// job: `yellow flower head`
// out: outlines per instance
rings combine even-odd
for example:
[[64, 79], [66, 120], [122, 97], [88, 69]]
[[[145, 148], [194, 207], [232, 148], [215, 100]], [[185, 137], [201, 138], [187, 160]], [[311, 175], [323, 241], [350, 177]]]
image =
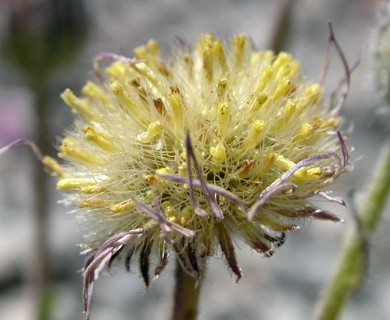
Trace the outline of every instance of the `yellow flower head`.
[[[315, 83], [307, 83], [300, 74], [300, 64], [287, 53], [274, 54], [270, 51], [255, 51], [245, 35], [237, 35], [228, 43], [216, 40], [209, 33], [201, 36], [194, 48], [182, 46], [175, 51], [168, 61], [161, 59], [156, 41], [152, 40], [135, 50], [135, 60], [111, 54], [98, 55], [97, 60], [107, 58], [115, 61], [105, 70], [104, 76], [98, 71], [99, 84], [88, 82], [82, 89], [80, 98], [68, 89], [61, 96], [78, 116], [73, 127], [61, 141], [59, 157], [65, 160], [63, 165], [49, 164], [59, 177], [57, 188], [66, 191], [69, 202], [79, 208], [79, 217], [86, 227], [85, 249], [93, 254], [85, 269], [85, 296], [87, 308], [90, 300], [89, 288], [100, 272], [120, 254], [124, 254], [127, 267], [135, 257], [139, 257], [141, 274], [147, 286], [150, 278], [150, 256], [158, 256], [153, 274], [158, 275], [167, 263], [169, 250], [174, 253], [184, 269], [195, 278], [199, 276], [207, 257], [221, 252], [238, 280], [242, 275], [236, 260], [232, 235], [236, 235], [255, 250], [269, 258], [284, 241], [286, 232], [295, 229], [302, 218], [310, 217], [339, 221], [336, 217], [309, 204], [308, 199], [314, 195], [341, 202], [326, 195], [321, 190], [332, 183], [342, 171], [346, 163], [347, 154], [342, 134], [337, 131], [340, 121], [322, 101], [322, 87]], [[336, 152], [340, 149], [344, 157], [340, 158]]]

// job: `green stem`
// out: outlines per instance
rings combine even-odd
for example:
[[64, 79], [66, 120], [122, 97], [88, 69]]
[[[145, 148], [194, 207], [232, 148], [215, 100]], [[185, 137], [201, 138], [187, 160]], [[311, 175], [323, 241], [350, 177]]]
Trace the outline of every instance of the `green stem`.
[[196, 279], [188, 274], [182, 267], [178, 261], [176, 261], [176, 265], [175, 278], [176, 282], [174, 296], [174, 301], [173, 312], [171, 320], [197, 320], [199, 299], [202, 285], [203, 275]]
[[269, 42], [268, 48], [276, 53], [286, 50], [287, 44], [291, 29], [293, 21], [293, 13], [296, 1], [297, 0], [286, 0], [278, 13], [278, 16], [274, 23], [273, 30], [271, 34], [271, 38]]
[[[362, 236], [357, 228], [351, 230], [346, 239], [341, 259], [337, 270], [320, 303], [316, 313], [315, 319], [322, 320], [330, 320], [337, 319], [345, 302], [354, 289], [357, 288], [364, 278], [365, 265], [365, 261], [364, 241], [362, 241]], [[386, 204], [390, 190], [390, 140], [384, 146], [373, 177], [368, 189], [366, 198], [361, 210], [359, 208], [359, 218], [366, 236], [370, 236], [374, 231], [379, 221], [382, 212]]]
[[[35, 160], [34, 165], [33, 179], [34, 183], [34, 210], [33, 214], [35, 222], [34, 257], [35, 257], [33, 273], [33, 285], [37, 301], [37, 310], [36, 319], [41, 320], [49, 319], [49, 306], [48, 299], [50, 299], [49, 288], [50, 269], [48, 243], [48, 221], [49, 217], [48, 198], [48, 189], [47, 185], [48, 177], [44, 170], [41, 162]], [[47, 104], [48, 100], [47, 88], [44, 81], [40, 81], [39, 85], [33, 82], [30, 86], [33, 90], [36, 96], [35, 109], [36, 120], [35, 137], [34, 139], [43, 154], [48, 154], [49, 144], [48, 108]]]

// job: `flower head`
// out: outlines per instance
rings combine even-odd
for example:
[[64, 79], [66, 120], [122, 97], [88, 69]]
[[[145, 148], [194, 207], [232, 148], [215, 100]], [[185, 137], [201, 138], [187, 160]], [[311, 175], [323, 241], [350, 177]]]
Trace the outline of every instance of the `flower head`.
[[390, 81], [389, 73], [390, 65], [390, 41], [389, 43], [390, 35], [390, 4], [384, 2], [380, 8], [379, 13], [379, 21], [377, 22], [373, 32], [371, 41], [373, 78], [376, 90], [384, 99], [388, 105], [390, 97], [389, 83]]
[[[92, 285], [101, 271], [123, 252], [127, 268], [138, 254], [140, 271], [147, 286], [150, 280], [150, 256], [158, 256], [154, 274], [158, 275], [167, 263], [169, 250], [174, 253], [185, 270], [194, 277], [198, 277], [206, 259], [220, 251], [238, 280], [242, 275], [236, 259], [232, 235], [236, 235], [255, 250], [268, 257], [285, 241], [285, 233], [297, 228], [302, 218], [310, 217], [339, 221], [337, 217], [310, 204], [307, 200], [315, 194], [340, 202], [339, 198], [330, 198], [321, 190], [331, 184], [341, 173], [347, 161], [347, 153], [342, 134], [337, 130], [341, 121], [323, 101], [321, 85], [307, 82], [300, 74], [300, 64], [287, 53], [281, 52], [276, 57], [272, 51], [256, 51], [244, 35], [237, 35], [228, 43], [216, 40], [209, 34], [200, 36], [195, 48], [181, 46], [166, 62], [161, 58], [155, 40], [135, 49], [135, 60], [109, 54], [100, 54], [95, 61], [107, 58], [115, 61], [105, 70], [104, 76], [98, 71], [99, 84], [88, 82], [82, 89], [82, 97], [78, 97], [69, 89], [61, 96], [78, 116], [72, 129], [67, 132], [61, 143], [59, 157], [64, 159], [64, 164], [47, 163], [59, 177], [57, 188], [66, 192], [68, 201], [80, 209], [78, 216], [86, 227], [85, 249], [93, 254], [85, 269], [85, 306], [89, 308]], [[343, 158], [337, 155], [340, 148]]]

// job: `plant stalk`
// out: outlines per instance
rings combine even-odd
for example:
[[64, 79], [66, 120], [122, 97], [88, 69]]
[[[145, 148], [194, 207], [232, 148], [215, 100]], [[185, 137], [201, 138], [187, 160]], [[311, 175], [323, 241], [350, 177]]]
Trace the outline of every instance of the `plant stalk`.
[[[35, 316], [36, 320], [44, 320], [49, 319], [50, 300], [49, 289], [50, 269], [48, 241], [49, 200], [47, 183], [49, 178], [44, 171], [41, 161], [35, 161], [33, 174], [34, 188], [34, 210], [33, 215], [35, 223], [34, 242], [34, 268], [32, 273], [33, 283], [32, 281], [37, 307], [37, 312]], [[35, 141], [43, 154], [48, 154], [49, 144], [48, 107], [48, 93], [45, 85], [43, 80], [41, 84], [30, 84], [36, 96], [35, 106], [34, 106], [36, 122], [35, 127]]]
[[276, 54], [282, 51], [287, 49], [288, 43], [289, 38], [293, 21], [293, 16], [296, 0], [285, 0], [283, 4], [280, 5], [280, 9], [274, 23], [272, 32], [269, 41], [268, 48], [276, 53]]
[[173, 311], [172, 315], [171, 320], [197, 320], [199, 300], [203, 279], [203, 274], [200, 275], [199, 279], [196, 279], [188, 274], [182, 267], [180, 263], [176, 260], [176, 265], [175, 278], [176, 282], [175, 286], [174, 299]]
[[363, 231], [356, 228], [350, 231], [346, 238], [340, 262], [336, 272], [320, 302], [315, 315], [315, 319], [320, 320], [331, 320], [338, 319], [344, 304], [349, 296], [362, 282], [364, 278], [366, 261], [367, 257], [365, 253], [365, 242], [361, 240], [363, 236], [370, 237], [375, 230], [390, 194], [390, 139], [384, 146], [373, 177], [367, 191], [367, 196], [361, 209], [358, 210], [358, 215]]

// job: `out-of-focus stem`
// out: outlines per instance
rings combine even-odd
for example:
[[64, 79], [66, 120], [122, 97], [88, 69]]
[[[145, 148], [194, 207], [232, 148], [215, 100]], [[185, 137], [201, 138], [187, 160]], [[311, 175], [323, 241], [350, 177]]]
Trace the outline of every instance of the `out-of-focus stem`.
[[178, 261], [176, 261], [175, 281], [176, 281], [175, 287], [174, 298], [173, 312], [170, 320], [197, 320], [199, 299], [202, 285], [203, 275], [200, 276], [198, 280], [191, 276], [186, 273]]
[[276, 53], [287, 49], [286, 45], [289, 35], [291, 27], [293, 15], [293, 11], [296, 0], [285, 0], [278, 13], [278, 16], [275, 23], [273, 27], [273, 31], [271, 35], [269, 42], [268, 48], [272, 50]]
[[[350, 231], [346, 239], [339, 265], [335, 274], [324, 294], [316, 311], [316, 320], [330, 320], [337, 319], [345, 302], [354, 289], [360, 285], [364, 278], [365, 264], [364, 244], [362, 240], [362, 236], [357, 229]], [[388, 141], [383, 148], [382, 153], [377, 165], [374, 175], [367, 191], [367, 196], [363, 205], [359, 210], [359, 217], [364, 231], [367, 236], [371, 235], [375, 229], [378, 223], [385, 206], [390, 193], [390, 141]]]
[[[49, 319], [48, 303], [49, 295], [50, 261], [49, 263], [48, 228], [49, 210], [47, 181], [49, 176], [44, 172], [42, 164], [38, 161], [34, 161], [33, 182], [34, 180], [33, 188], [35, 197], [33, 215], [35, 224], [34, 241], [34, 266], [32, 274], [34, 291], [37, 304], [37, 309], [36, 320], [42, 320]], [[49, 139], [48, 116], [47, 104], [48, 96], [46, 85], [41, 84], [32, 84], [31, 86], [36, 96], [35, 106], [34, 107], [36, 120], [35, 129], [35, 141], [41, 150], [43, 154], [48, 154]]]

